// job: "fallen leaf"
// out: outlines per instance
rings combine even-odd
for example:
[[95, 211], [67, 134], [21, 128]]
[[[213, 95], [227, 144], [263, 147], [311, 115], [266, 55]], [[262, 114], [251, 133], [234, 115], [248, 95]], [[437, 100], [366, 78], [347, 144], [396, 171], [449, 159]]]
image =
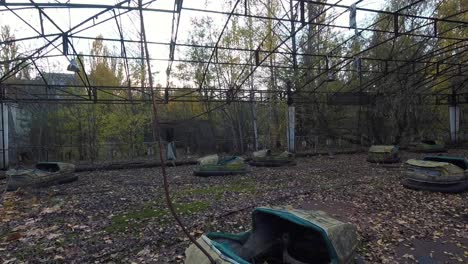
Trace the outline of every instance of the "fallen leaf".
[[18, 232], [13, 232], [15, 233], [10, 233], [5, 240], [7, 242], [15, 241], [18, 240], [24, 236], [22, 233]]

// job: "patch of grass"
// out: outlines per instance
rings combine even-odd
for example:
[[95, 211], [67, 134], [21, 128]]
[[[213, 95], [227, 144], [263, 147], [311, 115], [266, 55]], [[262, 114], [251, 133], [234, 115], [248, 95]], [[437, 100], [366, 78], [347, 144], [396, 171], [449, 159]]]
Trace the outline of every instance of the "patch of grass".
[[3, 230], [0, 229], [0, 242], [4, 240], [11, 231], [9, 228], [6, 228]]
[[23, 261], [27, 261], [30, 256], [39, 256], [43, 255], [45, 247], [46, 246], [40, 243], [38, 243], [33, 245], [16, 250], [13, 252], [14, 256], [15, 257], [19, 259], [17, 260]]
[[218, 199], [222, 197], [225, 192], [244, 193], [253, 193], [257, 190], [254, 182], [250, 181], [243, 181], [245, 182], [238, 181], [240, 182], [235, 182], [231, 184], [225, 185], [219, 185], [211, 186], [206, 188], [198, 189], [189, 189], [183, 190], [178, 192], [178, 195], [201, 195], [205, 194], [213, 196], [213, 198]]
[[[208, 195], [215, 199], [220, 199], [225, 192], [238, 193], [254, 193], [256, 190], [255, 182], [249, 180], [247, 181], [236, 181], [226, 185], [217, 185], [199, 189], [188, 189], [179, 191], [175, 196], [175, 202], [174, 206], [179, 214], [186, 215], [194, 214], [200, 212], [206, 211], [210, 207], [210, 203], [206, 201], [195, 201], [187, 203], [178, 203], [176, 199], [184, 196], [203, 195]], [[137, 229], [143, 226], [145, 221], [152, 219], [163, 223], [167, 220], [166, 217], [170, 214], [167, 208], [160, 208], [166, 205], [164, 199], [160, 199], [145, 203], [144, 202], [141, 209], [112, 217], [112, 223], [104, 229], [109, 232], [118, 232], [130, 229]]]
[[210, 207], [210, 203], [206, 201], [193, 201], [195, 202], [180, 204], [175, 204], [175, 208], [178, 213], [183, 214], [192, 214], [205, 211]]
[[123, 231], [131, 227], [139, 227], [143, 224], [140, 222], [147, 219], [156, 218], [160, 218], [165, 215], [164, 210], [160, 209], [156, 209], [144, 208], [142, 210], [120, 215], [115, 216], [112, 218], [112, 222], [105, 230], [109, 232], [114, 232]]
[[213, 198], [217, 199], [221, 198], [222, 194], [226, 191], [225, 187], [216, 186], [212, 186], [214, 187], [210, 187], [201, 189], [188, 189], [180, 191], [177, 194], [177, 196], [181, 196], [190, 195], [190, 196], [195, 195], [209, 194], [209, 195], [213, 196]]
[[64, 241], [64, 243], [68, 242], [71, 242], [75, 240], [79, 237], [78, 233], [69, 233], [65, 235], [63, 243]]
[[[171, 214], [167, 208], [153, 208], [147, 205], [140, 210], [124, 214], [118, 215], [112, 217], [112, 223], [104, 229], [109, 232], [115, 232], [124, 231], [130, 228], [139, 228], [145, 223], [143, 222], [151, 219], [158, 220], [161, 222], [165, 222], [165, 217]], [[206, 201], [193, 201], [195, 202], [186, 203], [174, 204], [176, 211], [180, 214], [185, 215], [194, 214], [200, 212], [206, 211], [210, 207], [210, 203]]]
[[255, 186], [254, 182], [237, 182], [239, 183], [235, 183], [229, 186], [228, 187], [230, 191], [234, 192], [253, 193], [256, 191], [256, 184]]

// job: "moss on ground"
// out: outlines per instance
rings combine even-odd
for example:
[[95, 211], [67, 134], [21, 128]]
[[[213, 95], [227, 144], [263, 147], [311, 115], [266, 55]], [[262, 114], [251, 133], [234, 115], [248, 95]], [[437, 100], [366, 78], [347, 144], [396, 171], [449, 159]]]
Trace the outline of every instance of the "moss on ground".
[[[114, 216], [110, 225], [104, 229], [108, 232], [117, 232], [124, 231], [129, 229], [138, 228], [142, 227], [145, 221], [152, 219], [158, 221], [162, 223], [166, 221], [165, 217], [171, 214], [167, 208], [154, 208], [150, 205], [147, 205], [141, 209], [128, 213], [127, 213]], [[195, 202], [183, 203], [175, 203], [174, 206], [178, 214], [187, 215], [198, 213], [205, 211], [210, 207], [210, 203], [206, 201], [193, 201]]]
[[[169, 210], [165, 207], [165, 203], [164, 199], [159, 199], [143, 204], [141, 209], [126, 213], [114, 216], [110, 225], [105, 228], [106, 231], [111, 232], [119, 232], [131, 229], [138, 229], [142, 227], [147, 220], [152, 220], [164, 223], [169, 215]], [[253, 193], [257, 190], [254, 182], [249, 180], [250, 181], [238, 181], [225, 185], [216, 185], [200, 189], [187, 189], [177, 192], [174, 196], [175, 199], [189, 196], [204, 195], [208, 195], [213, 199], [218, 199], [222, 197], [224, 193], [228, 192], [241, 193]], [[184, 215], [190, 215], [205, 211], [210, 207], [210, 202], [206, 201], [196, 201], [185, 203], [175, 201], [174, 205], [178, 213]]]
[[256, 190], [256, 186], [254, 182], [250, 181], [246, 182], [238, 182], [227, 186], [229, 190], [229, 191], [234, 192], [250, 193], [254, 193]]
[[40, 243], [36, 243], [38, 244], [33, 244], [27, 247], [17, 250], [15, 250], [15, 256], [20, 262], [25, 261], [32, 255], [33, 256], [38, 256], [43, 254], [46, 246]]
[[211, 195], [215, 199], [221, 198], [223, 194], [227, 192], [242, 193], [253, 193], [257, 190], [254, 182], [250, 181], [239, 181], [231, 184], [225, 185], [217, 185], [199, 189], [188, 189], [178, 192], [178, 196], [207, 195]]

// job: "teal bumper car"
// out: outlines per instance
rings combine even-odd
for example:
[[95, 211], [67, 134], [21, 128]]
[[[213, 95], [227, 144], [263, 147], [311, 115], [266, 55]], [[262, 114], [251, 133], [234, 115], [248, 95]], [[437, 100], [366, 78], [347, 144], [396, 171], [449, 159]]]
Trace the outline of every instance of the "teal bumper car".
[[[262, 207], [254, 210], [252, 216], [252, 230], [238, 234], [218, 233], [209, 233], [201, 236], [197, 241], [217, 263], [245, 264], [264, 263], [274, 264], [285, 263], [303, 264], [308, 263], [335, 263], [340, 264], [355, 263], [355, 253], [358, 243], [356, 229], [353, 225], [339, 221], [320, 211], [308, 211], [278, 207]], [[209, 260], [195, 245], [191, 245], [186, 251], [186, 264], [210, 264]]]
[[419, 142], [413, 142], [408, 146], [408, 150], [413, 152], [426, 153], [431, 153], [446, 152], [447, 150], [444, 143], [440, 141], [428, 140], [423, 140]]

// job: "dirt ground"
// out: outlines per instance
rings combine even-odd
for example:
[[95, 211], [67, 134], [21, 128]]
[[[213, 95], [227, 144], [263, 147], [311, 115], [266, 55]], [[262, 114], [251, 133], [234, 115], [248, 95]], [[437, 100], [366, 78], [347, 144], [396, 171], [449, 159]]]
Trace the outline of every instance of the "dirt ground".
[[[193, 176], [194, 165], [168, 168], [173, 199], [178, 211], [189, 230], [196, 236], [209, 231], [240, 232], [250, 228], [250, 214], [253, 208], [260, 206], [289, 205], [300, 208], [322, 210], [340, 219], [355, 224], [358, 229], [360, 244], [358, 251], [368, 263], [468, 263], [468, 193], [458, 194], [433, 193], [409, 190], [402, 187], [400, 181], [403, 177], [401, 164], [388, 166], [367, 163], [365, 154], [321, 156], [299, 159], [296, 167], [272, 168], [253, 168], [249, 175], [201, 178]], [[85, 172], [79, 174], [79, 181], [68, 184], [35, 190], [23, 190], [3, 194], [0, 207], [0, 263], [55, 263], [129, 263], [182, 263], [188, 242], [169, 214], [163, 197], [162, 178], [159, 168], [126, 170]], [[449, 154], [467, 156], [468, 151], [454, 150]], [[403, 160], [424, 155], [403, 153]], [[6, 179], [1, 179], [0, 190], [4, 190]]]

